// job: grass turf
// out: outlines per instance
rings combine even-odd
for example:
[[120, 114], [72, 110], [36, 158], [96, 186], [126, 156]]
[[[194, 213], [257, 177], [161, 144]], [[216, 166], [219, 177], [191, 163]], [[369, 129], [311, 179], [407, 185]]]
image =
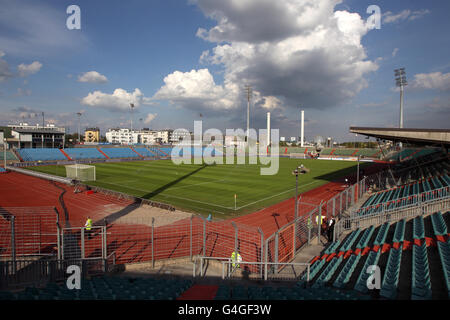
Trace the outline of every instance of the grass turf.
[[[341, 161], [279, 158], [279, 172], [275, 175], [260, 175], [260, 167], [269, 167], [258, 164], [210, 165], [189, 164], [175, 165], [169, 160], [120, 162], [114, 163], [96, 163], [96, 181], [85, 182], [88, 184], [122, 192], [146, 199], [170, 204], [182, 210], [205, 214], [212, 213], [215, 217], [226, 218], [246, 214], [282, 201], [295, 196], [295, 178], [292, 174], [292, 169], [301, 164], [310, 169], [309, 173], [299, 176], [299, 193], [315, 188], [356, 171], [356, 162]], [[37, 171], [66, 177], [65, 166], [37, 166], [26, 168]], [[235, 210], [235, 194], [237, 195]]]

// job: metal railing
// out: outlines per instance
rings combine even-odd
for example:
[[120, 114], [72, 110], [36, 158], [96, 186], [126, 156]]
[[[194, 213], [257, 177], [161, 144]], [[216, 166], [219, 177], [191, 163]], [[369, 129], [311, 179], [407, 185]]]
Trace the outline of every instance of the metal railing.
[[221, 275], [222, 279], [236, 279], [259, 280], [263, 280], [267, 281], [274, 280], [299, 281], [306, 274], [306, 281], [310, 281], [310, 263], [284, 262], [263, 262], [235, 261], [230, 258], [197, 256], [193, 262], [193, 277], [202, 277], [206, 275], [211, 261], [221, 266]]
[[334, 229], [335, 235], [335, 239], [337, 239], [345, 232], [355, 230], [358, 228], [363, 229], [373, 225], [373, 226], [377, 226], [387, 222], [394, 222], [403, 219], [408, 219], [420, 215], [424, 215], [431, 214], [438, 211], [446, 211], [450, 210], [450, 196], [434, 199], [413, 203], [397, 208], [386, 208], [381, 212], [374, 213], [369, 215], [355, 215], [341, 219], [336, 224]]
[[66, 273], [69, 266], [76, 265], [80, 267], [82, 278], [98, 275], [110, 272], [115, 264], [115, 253], [103, 258], [69, 259], [61, 260], [48, 260], [44, 259], [36, 260], [32, 260], [0, 261], [0, 288], [15, 288], [29, 286], [41, 286], [48, 282], [65, 281], [70, 274]]

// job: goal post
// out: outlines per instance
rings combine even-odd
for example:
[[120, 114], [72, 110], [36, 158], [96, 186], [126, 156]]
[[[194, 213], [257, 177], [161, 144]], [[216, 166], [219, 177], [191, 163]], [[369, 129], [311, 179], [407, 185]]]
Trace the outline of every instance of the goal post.
[[73, 165], [67, 165], [65, 166], [66, 170], [66, 174], [67, 178], [76, 179], [76, 180], [85, 181], [95, 181], [96, 179], [96, 168], [97, 167], [88, 165], [80, 164], [75, 164]]

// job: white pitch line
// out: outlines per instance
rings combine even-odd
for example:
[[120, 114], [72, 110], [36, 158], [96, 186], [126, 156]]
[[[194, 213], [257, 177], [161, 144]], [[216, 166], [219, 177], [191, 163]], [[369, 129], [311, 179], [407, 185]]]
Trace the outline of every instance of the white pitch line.
[[[237, 207], [236, 210], [243, 208], [256, 203], [267, 200], [269, 199], [280, 195], [291, 191], [296, 189], [294, 188], [293, 188], [275, 195], [270, 196], [266, 198], [255, 201], [247, 204], [243, 206]], [[302, 185], [303, 186], [309, 185], [320, 181], [315, 181]]]
[[[222, 208], [227, 209], [234, 209], [234, 207], [227, 207], [210, 203], [208, 203], [196, 200], [170, 195], [162, 194], [158, 194], [161, 196], [167, 197], [176, 198], [183, 200], [200, 203], [208, 205]], [[132, 187], [126, 186], [124, 186], [128, 189], [131, 189], [144, 192], [149, 192], [149, 190], [146, 190]], [[123, 187], [123, 185], [107, 182], [103, 182], [103, 183], [110, 184], [118, 186]]]
[[167, 190], [172, 190], [184, 188], [188, 188], [188, 187], [200, 185], [205, 184], [216, 182], [226, 181], [224, 180], [226, 179], [223, 179], [219, 180], [215, 180], [204, 182], [199, 183], [195, 184], [185, 185], [187, 186], [174, 187], [166, 189]]

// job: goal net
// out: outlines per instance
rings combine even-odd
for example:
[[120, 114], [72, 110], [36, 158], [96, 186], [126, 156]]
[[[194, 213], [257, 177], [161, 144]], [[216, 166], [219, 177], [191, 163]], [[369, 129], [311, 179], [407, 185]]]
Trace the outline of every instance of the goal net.
[[86, 165], [80, 164], [77, 164], [73, 165], [67, 165], [65, 166], [66, 170], [66, 176], [69, 178], [78, 180], [83, 181], [95, 181], [96, 179], [96, 170], [95, 166]]

